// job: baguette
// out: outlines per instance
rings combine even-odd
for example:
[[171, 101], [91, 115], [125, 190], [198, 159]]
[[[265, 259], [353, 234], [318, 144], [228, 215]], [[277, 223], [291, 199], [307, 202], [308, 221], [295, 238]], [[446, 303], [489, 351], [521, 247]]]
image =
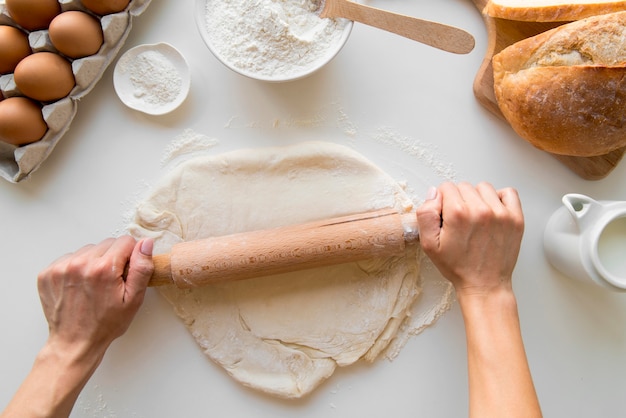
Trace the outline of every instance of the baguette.
[[492, 17], [511, 20], [541, 22], [562, 22], [578, 20], [592, 16], [622, 11], [626, 10], [626, 1], [620, 0], [521, 0], [489, 0], [483, 12]]
[[588, 157], [606, 154], [626, 145], [626, 12], [619, 12], [589, 18], [566, 24], [509, 46], [493, 57], [494, 83], [494, 92], [500, 110], [517, 134], [538, 148], [554, 154]]

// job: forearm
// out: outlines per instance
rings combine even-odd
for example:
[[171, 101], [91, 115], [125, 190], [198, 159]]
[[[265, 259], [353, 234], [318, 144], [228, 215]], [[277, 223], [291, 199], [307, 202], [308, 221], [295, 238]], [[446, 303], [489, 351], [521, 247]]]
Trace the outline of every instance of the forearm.
[[516, 301], [512, 290], [505, 288], [481, 294], [470, 294], [462, 293], [458, 296], [466, 326], [469, 375], [470, 407], [470, 417], [541, 417], [541, 412], [529, 369], [522, 339]]
[[68, 417], [79, 394], [101, 361], [102, 356], [99, 351], [85, 350], [78, 348], [71, 350], [62, 349], [48, 342], [37, 356], [30, 372], [3, 413], [0, 418], [31, 418], [40, 417], [53, 418]]
[[[149, 239], [138, 242], [130, 236], [124, 236], [116, 239], [111, 238], [94, 245], [85, 246], [74, 253], [61, 257], [38, 275], [37, 284], [42, 305], [49, 327], [48, 341], [39, 353], [30, 372], [2, 414], [0, 418], [68, 417], [81, 391], [100, 363], [110, 343], [125, 333], [143, 301], [146, 289], [154, 268], [152, 260], [153, 241]], [[128, 264], [128, 271], [124, 274]]]

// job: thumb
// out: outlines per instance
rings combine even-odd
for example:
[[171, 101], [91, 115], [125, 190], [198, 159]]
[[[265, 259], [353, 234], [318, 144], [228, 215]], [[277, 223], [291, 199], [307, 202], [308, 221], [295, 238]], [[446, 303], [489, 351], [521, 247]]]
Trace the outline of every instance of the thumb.
[[427, 199], [416, 211], [417, 221], [420, 233], [420, 241], [424, 250], [435, 249], [439, 246], [439, 237], [441, 230], [442, 196], [435, 188], [431, 188], [428, 193]]
[[135, 301], [141, 303], [154, 268], [152, 256], [154, 241], [149, 237], [136, 243], [130, 258], [128, 273], [126, 277], [126, 290], [127, 302]]

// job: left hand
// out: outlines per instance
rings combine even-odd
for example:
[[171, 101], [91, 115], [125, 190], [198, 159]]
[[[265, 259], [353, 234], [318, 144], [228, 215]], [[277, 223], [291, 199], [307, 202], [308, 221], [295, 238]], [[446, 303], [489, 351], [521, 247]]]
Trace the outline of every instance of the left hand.
[[[153, 265], [151, 256], [153, 244], [151, 240], [136, 242], [130, 235], [115, 239], [111, 238], [94, 245], [85, 246], [76, 252], [62, 257], [38, 275], [38, 288], [44, 312], [49, 324], [49, 342], [71, 352], [78, 349], [83, 354], [93, 353], [100, 358], [113, 340], [124, 334], [142, 303], [148, 282], [153, 270]], [[123, 277], [126, 264], [130, 264], [127, 277]]]

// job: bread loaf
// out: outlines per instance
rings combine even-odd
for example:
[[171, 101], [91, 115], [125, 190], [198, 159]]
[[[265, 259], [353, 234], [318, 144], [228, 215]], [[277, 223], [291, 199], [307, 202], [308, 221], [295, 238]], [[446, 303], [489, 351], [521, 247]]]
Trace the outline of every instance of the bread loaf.
[[626, 1], [620, 0], [522, 0], [489, 0], [483, 12], [492, 17], [512, 20], [542, 22], [560, 22], [580, 20], [587, 17], [626, 10]]
[[556, 154], [585, 157], [603, 155], [626, 145], [626, 12], [619, 12], [589, 18], [563, 25], [533, 37], [522, 40], [504, 49], [493, 57], [494, 91], [499, 108], [514, 130], [523, 138], [538, 148]]

